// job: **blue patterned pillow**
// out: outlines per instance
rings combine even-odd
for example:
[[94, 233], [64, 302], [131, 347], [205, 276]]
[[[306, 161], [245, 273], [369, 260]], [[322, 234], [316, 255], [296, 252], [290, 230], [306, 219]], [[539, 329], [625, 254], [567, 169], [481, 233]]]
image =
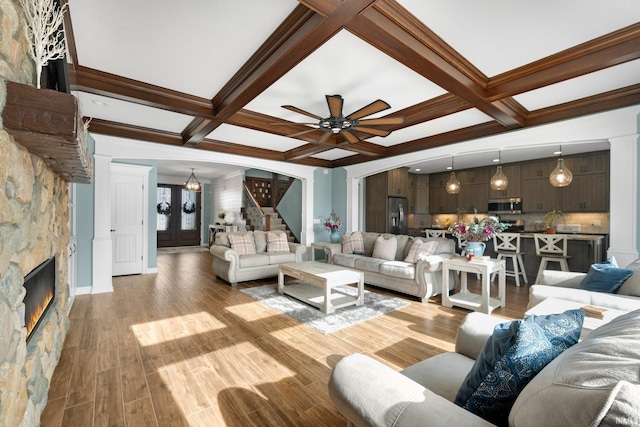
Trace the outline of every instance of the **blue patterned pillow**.
[[[493, 335], [489, 338], [471, 370], [463, 382], [456, 396], [455, 403], [464, 407], [483, 382], [495, 371], [495, 367], [505, 356], [508, 352], [518, 345], [518, 330], [520, 323], [536, 325], [542, 332], [550, 347], [549, 353], [552, 360], [565, 350], [578, 342], [584, 318], [584, 311], [578, 310], [569, 310], [564, 313], [540, 316], [530, 316], [521, 321], [507, 322], [495, 326]], [[513, 404], [516, 395], [508, 408]]]
[[619, 268], [614, 257], [611, 257], [604, 262], [592, 264], [587, 274], [579, 284], [579, 288], [584, 290], [611, 293], [616, 292], [630, 276], [634, 273], [632, 270]]

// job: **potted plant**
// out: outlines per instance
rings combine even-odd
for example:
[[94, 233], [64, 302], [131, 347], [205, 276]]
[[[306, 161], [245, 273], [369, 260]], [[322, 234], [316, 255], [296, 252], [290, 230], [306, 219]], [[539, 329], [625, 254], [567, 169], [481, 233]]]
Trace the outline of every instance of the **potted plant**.
[[224, 222], [226, 215], [226, 211], [222, 210], [218, 212], [217, 215], [220, 220], [220, 224], [224, 225], [225, 221]]
[[474, 210], [474, 216], [471, 224], [467, 225], [463, 223], [456, 223], [448, 229], [456, 237], [467, 242], [466, 251], [468, 256], [481, 256], [486, 248], [485, 241], [491, 240], [496, 233], [503, 231], [509, 227], [509, 223], [500, 222], [497, 217], [489, 216], [477, 219], [477, 211]]
[[323, 226], [326, 229], [330, 231], [330, 241], [333, 243], [339, 243], [341, 235], [339, 231], [342, 226], [342, 221], [332, 209], [330, 216], [324, 221]]
[[548, 234], [555, 234], [557, 231], [556, 225], [557, 221], [562, 214], [559, 209], [552, 209], [546, 213], [544, 220], [545, 232]]

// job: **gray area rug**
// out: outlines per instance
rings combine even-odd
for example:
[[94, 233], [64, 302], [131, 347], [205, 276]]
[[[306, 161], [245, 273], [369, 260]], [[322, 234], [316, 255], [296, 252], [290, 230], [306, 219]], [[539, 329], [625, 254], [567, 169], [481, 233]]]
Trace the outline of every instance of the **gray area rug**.
[[[289, 316], [323, 333], [329, 333], [382, 315], [407, 306], [408, 302], [398, 299], [389, 297], [365, 290], [364, 295], [364, 305], [358, 307], [352, 306], [337, 309], [334, 313], [326, 315], [316, 308], [299, 301], [287, 295], [278, 294], [277, 285], [264, 285], [262, 286], [242, 289], [241, 292], [280, 312]], [[347, 286], [339, 287], [341, 291], [356, 295], [356, 289]]]

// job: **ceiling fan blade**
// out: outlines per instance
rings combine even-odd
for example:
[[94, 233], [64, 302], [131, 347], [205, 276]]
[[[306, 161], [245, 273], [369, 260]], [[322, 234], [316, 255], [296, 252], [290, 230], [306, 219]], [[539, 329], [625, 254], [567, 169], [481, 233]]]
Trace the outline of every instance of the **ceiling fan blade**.
[[316, 143], [316, 144], [320, 144], [324, 143], [328, 141], [332, 134], [331, 132], [325, 132], [321, 137]]
[[385, 130], [381, 129], [371, 128], [359, 126], [356, 126], [352, 129], [362, 132], [378, 136], [382, 136], [383, 137], [387, 136], [392, 132]]
[[390, 108], [390, 105], [384, 101], [379, 99], [379, 100], [375, 101], [364, 107], [351, 114], [346, 117], [348, 119], [355, 120], [384, 110]]
[[360, 141], [360, 139], [354, 135], [354, 134], [349, 131], [341, 131], [340, 133], [342, 134], [349, 143], [356, 143]]
[[375, 125], [390, 125], [403, 124], [405, 120], [405, 116], [397, 116], [395, 117], [376, 118], [372, 119], [363, 119], [358, 121], [358, 124]]
[[319, 116], [308, 112], [291, 105], [284, 105], [281, 107], [297, 113], [311, 117], [312, 117], [318, 120], [322, 120], [322, 117]]
[[336, 118], [342, 116], [342, 110], [344, 99], [339, 95], [335, 95], [331, 96], [326, 94], [326, 98], [331, 116]]
[[288, 137], [294, 137], [309, 133], [318, 130], [316, 129], [311, 129], [303, 131], [302, 131], [295, 133], [287, 135], [284, 136]]

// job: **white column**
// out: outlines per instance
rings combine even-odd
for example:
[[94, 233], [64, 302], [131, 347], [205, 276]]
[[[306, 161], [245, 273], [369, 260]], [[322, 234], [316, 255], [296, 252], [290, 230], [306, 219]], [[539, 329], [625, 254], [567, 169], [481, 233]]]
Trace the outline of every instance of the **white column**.
[[618, 264], [622, 267], [626, 266], [638, 257], [637, 245], [638, 195], [638, 152], [637, 148], [638, 140], [638, 134], [611, 139], [610, 158], [610, 239], [608, 251], [608, 256], [615, 256]]
[[95, 154], [94, 157], [94, 228], [93, 251], [93, 261], [92, 294], [113, 292], [112, 277], [112, 247], [110, 225], [110, 171], [112, 156]]
[[307, 246], [307, 250], [310, 250], [309, 245], [314, 242], [313, 217], [313, 212], [314, 184], [313, 173], [308, 178], [300, 178], [302, 185], [301, 215], [302, 217], [300, 242], [302, 245]]
[[347, 202], [346, 206], [347, 210], [347, 217], [346, 228], [347, 234], [356, 230], [364, 230], [362, 226], [364, 222], [362, 207], [363, 209], [363, 197], [360, 186], [361, 178], [354, 178], [348, 176], [346, 181], [347, 198]]

